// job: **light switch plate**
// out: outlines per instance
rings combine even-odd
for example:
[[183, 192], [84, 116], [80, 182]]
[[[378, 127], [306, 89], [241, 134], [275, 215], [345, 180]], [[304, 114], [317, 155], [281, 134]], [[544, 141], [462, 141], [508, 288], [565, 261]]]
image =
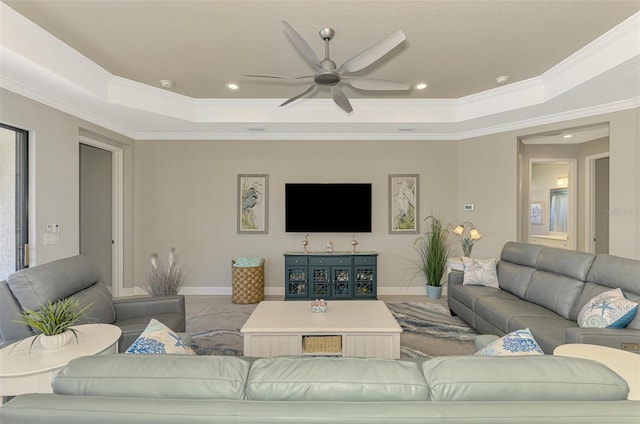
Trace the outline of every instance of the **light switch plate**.
[[470, 211], [474, 210], [474, 205], [472, 204], [464, 204], [463, 209], [466, 211]]

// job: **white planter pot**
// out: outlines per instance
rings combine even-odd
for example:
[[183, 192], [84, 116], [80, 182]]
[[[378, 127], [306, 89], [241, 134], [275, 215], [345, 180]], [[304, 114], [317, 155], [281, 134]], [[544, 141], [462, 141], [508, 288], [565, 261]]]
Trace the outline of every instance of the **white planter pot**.
[[39, 337], [40, 343], [44, 349], [49, 350], [59, 349], [69, 343], [74, 336], [72, 330], [68, 330], [63, 333], [56, 335], [50, 336], [40, 335]]

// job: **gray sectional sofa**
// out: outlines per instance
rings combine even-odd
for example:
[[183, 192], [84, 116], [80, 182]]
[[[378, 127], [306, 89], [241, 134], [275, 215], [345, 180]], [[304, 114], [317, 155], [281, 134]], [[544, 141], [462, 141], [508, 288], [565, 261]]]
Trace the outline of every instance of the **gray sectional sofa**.
[[113, 299], [109, 291], [100, 281], [100, 276], [97, 270], [85, 256], [77, 255], [21, 270], [9, 276], [6, 281], [0, 281], [0, 347], [35, 334], [30, 327], [14, 322], [20, 319], [18, 315], [23, 309], [38, 310], [42, 304], [71, 296], [78, 298], [82, 305], [91, 305], [81, 323], [106, 323], [118, 326], [123, 331], [118, 345], [120, 353], [126, 350], [137, 338], [148, 324], [151, 318], [155, 318], [175, 331], [181, 332], [185, 331], [185, 305], [184, 296], [120, 298]]
[[453, 314], [458, 315], [481, 333], [500, 336], [519, 329], [530, 328], [534, 337], [545, 353], [551, 353], [556, 346], [567, 343], [584, 343], [636, 350], [640, 344], [640, 314], [624, 329], [595, 328], [582, 328], [578, 326], [577, 319], [580, 309], [593, 297], [612, 288], [621, 288], [628, 299], [640, 303], [640, 261], [608, 255], [596, 255], [524, 243], [508, 242], [503, 248], [497, 266], [499, 289], [474, 285], [463, 285], [463, 272], [453, 271], [448, 276], [448, 305]]
[[79, 358], [70, 362], [52, 382], [54, 394], [28, 394], [17, 396], [0, 407], [0, 422], [7, 424], [215, 423], [255, 423], [266, 424], [301, 423], [380, 424], [407, 423], [563, 423], [600, 424], [604, 422], [637, 423], [640, 410], [640, 400], [627, 400], [628, 386], [623, 379], [604, 365], [590, 360], [542, 355], [510, 357], [454, 356], [412, 361], [353, 358], [278, 357], [252, 360], [237, 357], [115, 354]]

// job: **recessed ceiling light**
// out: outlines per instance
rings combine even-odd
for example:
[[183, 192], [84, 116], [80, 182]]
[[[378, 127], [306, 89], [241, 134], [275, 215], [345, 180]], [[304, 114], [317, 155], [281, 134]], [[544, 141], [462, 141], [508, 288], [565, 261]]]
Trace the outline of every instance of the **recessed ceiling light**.
[[168, 89], [172, 88], [173, 84], [173, 83], [171, 80], [163, 79], [159, 81], [161, 82], [160, 83], [163, 88]]
[[497, 84], [499, 85], [503, 85], [504, 84], [509, 80], [510, 76], [506, 75], [502, 75], [495, 78]]
[[571, 138], [574, 136], [571, 134], [566, 134], [562, 136], [562, 138], [567, 139]]
[[235, 83], [227, 83], [226, 86], [228, 89], [233, 90], [237, 90], [239, 89], [239, 85]]
[[418, 90], [423, 90], [427, 88], [428, 86], [428, 84], [424, 82], [423, 82], [415, 84], [415, 88]]

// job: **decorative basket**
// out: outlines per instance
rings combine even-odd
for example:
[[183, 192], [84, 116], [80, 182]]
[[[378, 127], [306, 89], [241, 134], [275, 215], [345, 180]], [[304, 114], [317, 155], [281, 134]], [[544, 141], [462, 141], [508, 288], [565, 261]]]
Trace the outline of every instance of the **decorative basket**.
[[341, 342], [343, 338], [339, 335], [329, 335], [325, 336], [303, 336], [303, 349], [304, 353], [340, 353], [342, 350]]
[[231, 260], [232, 266], [232, 303], [241, 304], [248, 304], [257, 303], [264, 300], [264, 258], [260, 265], [255, 267], [234, 267], [235, 260]]

